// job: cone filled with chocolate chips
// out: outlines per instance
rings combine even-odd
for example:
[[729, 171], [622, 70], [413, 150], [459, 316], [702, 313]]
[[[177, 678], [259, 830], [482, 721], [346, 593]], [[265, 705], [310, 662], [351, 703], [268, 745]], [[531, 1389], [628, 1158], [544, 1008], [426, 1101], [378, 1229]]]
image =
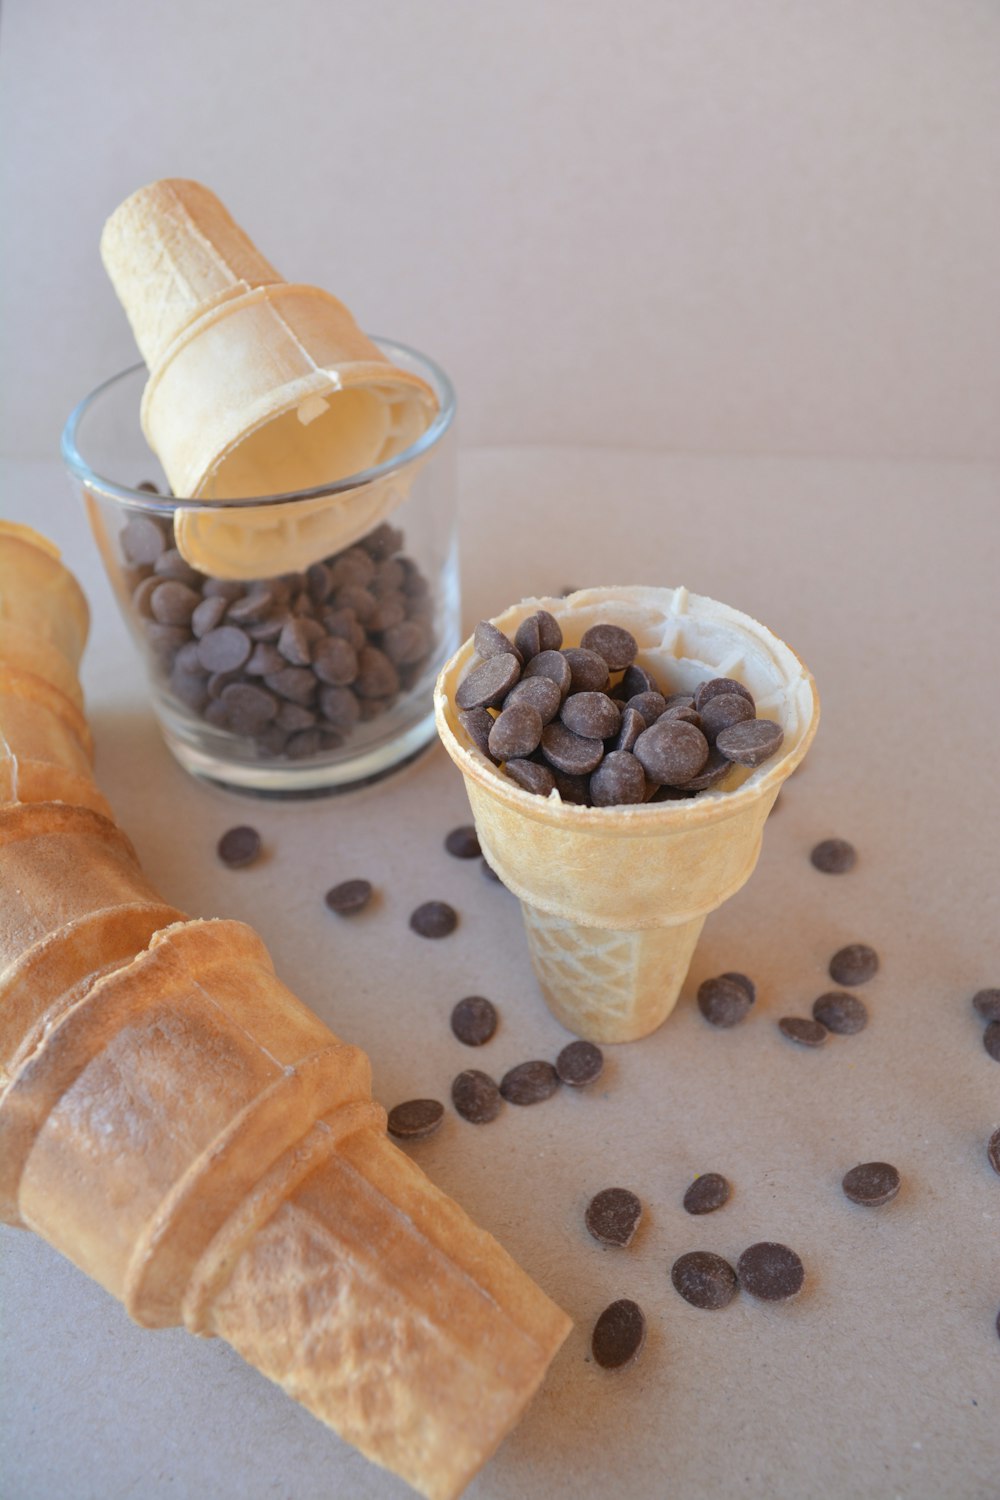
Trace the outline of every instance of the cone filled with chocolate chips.
[[[435, 706], [439, 735], [464, 778], [483, 854], [494, 871], [521, 902], [532, 963], [552, 1014], [573, 1032], [595, 1042], [625, 1042], [650, 1033], [666, 1019], [676, 1002], [706, 916], [744, 885], [758, 862], [764, 824], [782, 784], [802, 761], [816, 732], [820, 707], [813, 678], [794, 652], [766, 627], [733, 608], [681, 588], [613, 587], [580, 591], [560, 599], [531, 599], [514, 606], [464, 643], [437, 679]], [[778, 748], [756, 764], [733, 762], [714, 775], [715, 751], [706, 770], [648, 800], [589, 806], [569, 800], [584, 778], [549, 773], [567, 748], [577, 755], [581, 744], [600, 746], [604, 765], [622, 753], [615, 740], [581, 736], [566, 724], [567, 683], [562, 684], [563, 709], [546, 727], [539, 754], [502, 762], [498, 750], [516, 742], [527, 716], [519, 712], [501, 735], [487, 719], [491, 709], [506, 712], [510, 692], [541, 676], [559, 684], [557, 654], [569, 660], [575, 697], [587, 698], [585, 669], [603, 637], [598, 625], [611, 642], [628, 633], [635, 641], [635, 686], [647, 675], [661, 696], [691, 694], [713, 679], [730, 679], [753, 698], [758, 723], [739, 724], [737, 738], [778, 740]], [[484, 667], [497, 688], [488, 704], [468, 709], [475, 696], [464, 684]], [[622, 704], [620, 667], [609, 659], [607, 683]], [[513, 643], [517, 659], [506, 676], [496, 659]], [[559, 624], [560, 645], [545, 641], [549, 619]], [[588, 767], [593, 802], [599, 797], [598, 766]], [[628, 775], [608, 777], [635, 799]], [[542, 618], [541, 639], [534, 646], [535, 616]], [[645, 796], [656, 792], [647, 772]]]

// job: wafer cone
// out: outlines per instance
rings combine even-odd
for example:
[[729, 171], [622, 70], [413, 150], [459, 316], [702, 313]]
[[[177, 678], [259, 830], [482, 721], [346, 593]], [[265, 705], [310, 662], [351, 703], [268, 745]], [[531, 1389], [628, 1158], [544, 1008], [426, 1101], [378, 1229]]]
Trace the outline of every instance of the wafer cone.
[[[385, 1138], [385, 1112], [371, 1099], [369, 1059], [340, 1040], [279, 982], [260, 937], [239, 922], [187, 920], [152, 891], [124, 834], [98, 811], [61, 802], [8, 802], [0, 812], [0, 1219], [36, 1230], [123, 1302], [135, 1320], [152, 1328], [182, 1323], [197, 1334], [217, 1334], [374, 1460], [391, 1468], [431, 1500], [453, 1500], [519, 1418], [569, 1329], [569, 1321], [500, 1248]], [[0, 732], [9, 709], [47, 711], [44, 697], [0, 697]]]
[[569, 1030], [596, 1042], [625, 1042], [648, 1034], [664, 1021], [676, 1002], [706, 916], [738, 890], [751, 875], [759, 854], [764, 823], [782, 784], [804, 757], [818, 726], [818, 699], [812, 677], [791, 650], [762, 625], [738, 611], [683, 589], [630, 588], [587, 589], [563, 599], [533, 599], [511, 608], [493, 622], [512, 639], [520, 622], [540, 608], [549, 610], [561, 622], [565, 646], [577, 645], [591, 625], [607, 622], [629, 629], [640, 644], [638, 659], [668, 691], [691, 691], [709, 676], [735, 677], [753, 692], [760, 717], [779, 720], [786, 735], [780, 752], [752, 773], [736, 766], [722, 786], [690, 800], [608, 808], [586, 808], [527, 793], [504, 776], [472, 743], [458, 721], [454, 692], [476, 659], [473, 641], [467, 641], [442, 671], [434, 694], [440, 739], [463, 774], [481, 846], [489, 864], [521, 902], [533, 966], [550, 1010]]
[[[107, 221], [100, 246], [104, 263], [127, 314], [150, 373], [142, 404], [142, 427], [177, 496], [217, 500], [319, 488], [371, 468], [405, 450], [427, 429], [438, 407], [434, 393], [422, 379], [390, 363], [337, 299], [315, 287], [289, 284], [258, 251], [213, 193], [196, 182], [174, 179], [154, 183], [133, 194]], [[252, 578], [297, 570], [358, 540], [405, 497], [404, 483], [396, 477], [337, 496], [281, 507], [242, 507], [235, 511], [180, 510], [175, 520], [177, 546], [191, 566], [216, 577]]]

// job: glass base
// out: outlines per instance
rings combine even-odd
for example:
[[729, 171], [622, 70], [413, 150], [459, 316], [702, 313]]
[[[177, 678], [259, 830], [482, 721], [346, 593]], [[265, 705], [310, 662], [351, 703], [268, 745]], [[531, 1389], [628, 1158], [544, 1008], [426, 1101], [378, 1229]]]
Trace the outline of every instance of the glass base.
[[277, 764], [237, 762], [216, 757], [174, 733], [161, 719], [160, 727], [169, 750], [184, 769], [196, 777], [229, 791], [272, 799], [311, 798], [355, 790], [378, 781], [409, 764], [423, 753], [436, 738], [433, 707], [426, 716], [392, 739], [350, 759], [327, 763]]

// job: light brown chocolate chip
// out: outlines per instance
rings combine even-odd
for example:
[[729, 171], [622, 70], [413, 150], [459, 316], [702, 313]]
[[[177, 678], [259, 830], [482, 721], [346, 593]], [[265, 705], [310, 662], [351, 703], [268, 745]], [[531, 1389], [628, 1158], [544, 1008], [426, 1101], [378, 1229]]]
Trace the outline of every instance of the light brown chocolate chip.
[[596, 769], [605, 754], [602, 740], [583, 738], [575, 734], [560, 722], [556, 721], [544, 727], [541, 740], [542, 753], [547, 761], [559, 770], [571, 775], [585, 775]]
[[242, 868], [254, 863], [261, 853], [261, 838], [256, 829], [246, 824], [229, 829], [219, 840], [217, 850], [219, 859], [230, 868]]
[[543, 725], [540, 713], [527, 702], [521, 702], [504, 709], [494, 722], [488, 737], [489, 754], [495, 759], [501, 761], [527, 757], [537, 749], [542, 737]]
[[263, 680], [268, 689], [286, 699], [304, 705], [309, 705], [316, 699], [318, 684], [311, 670], [307, 668], [287, 666], [274, 673], [266, 673]]
[[705, 738], [695, 726], [681, 721], [662, 718], [639, 736], [633, 752], [651, 779], [661, 784], [682, 785], [703, 770], [709, 755], [709, 747]]
[[226, 611], [226, 601], [218, 596], [210, 596], [200, 600], [193, 612], [191, 618], [191, 627], [195, 636], [199, 639], [220, 624]]
[[506, 652], [489, 658], [481, 665], [473, 670], [460, 684], [456, 692], [455, 699], [458, 709], [467, 710], [498, 706], [519, 678], [520, 670], [517, 658]]
[[650, 691], [659, 691], [655, 678], [648, 670], [637, 663], [633, 663], [627, 669], [619, 686], [622, 690], [627, 701], [638, 694]]
[[744, 766], [754, 768], [762, 764], [778, 750], [783, 742], [784, 732], [780, 725], [773, 721], [752, 719], [732, 726], [718, 733], [715, 744], [718, 749], [727, 759]]
[[601, 763], [591, 776], [589, 791], [593, 806], [607, 806], [637, 804], [645, 800], [646, 779], [643, 767], [633, 754], [627, 751], [613, 751], [606, 755]]
[[604, 658], [599, 653], [582, 648], [567, 648], [560, 653], [569, 668], [570, 680], [567, 692], [606, 691], [610, 680], [608, 666]]
[[696, 792], [706, 790], [718, 784], [733, 771], [733, 763], [720, 754], [713, 745], [709, 751], [708, 759], [699, 774], [683, 784], [683, 790], [691, 792]]
[[633, 635], [625, 629], [611, 624], [598, 624], [587, 630], [581, 639], [581, 647], [602, 657], [611, 672], [625, 670], [633, 663], [638, 650], [638, 645]]
[[412, 666], [423, 661], [430, 649], [430, 643], [426, 627], [420, 621], [405, 620], [385, 631], [382, 642], [385, 653], [396, 667]]
[[606, 694], [599, 692], [572, 693], [565, 699], [560, 712], [560, 718], [563, 724], [574, 733], [588, 739], [605, 740], [617, 736], [620, 728], [620, 712], [617, 706]]
[[202, 576], [187, 562], [176, 548], [168, 548], [156, 560], [153, 566], [155, 574], [163, 578], [179, 581], [199, 590], [202, 582]]

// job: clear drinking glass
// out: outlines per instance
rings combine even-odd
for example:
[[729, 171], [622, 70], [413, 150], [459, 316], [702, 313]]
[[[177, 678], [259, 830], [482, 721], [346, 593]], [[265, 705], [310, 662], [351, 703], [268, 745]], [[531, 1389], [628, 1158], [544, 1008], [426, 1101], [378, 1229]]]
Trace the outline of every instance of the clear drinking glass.
[[[375, 340], [391, 362], [422, 377], [438, 396], [439, 414], [417, 442], [386, 463], [315, 489], [287, 494], [208, 502], [172, 497], [141, 432], [138, 410], [148, 371], [139, 363], [99, 386], [73, 410], [62, 435], [63, 460], [79, 490], [122, 614], [147, 667], [153, 706], [169, 749], [191, 773], [234, 789], [281, 796], [342, 789], [384, 774], [420, 752], [435, 736], [432, 691], [439, 669], [458, 647], [460, 611], [456, 523], [454, 393], [446, 374], [426, 357], [397, 343]], [[193, 570], [175, 547], [175, 526], [197, 526], [202, 515], [237, 517], [241, 507], [274, 510], [275, 525], [306, 528], [324, 499], [347, 507], [364, 533], [335, 554], [319, 549], [300, 572], [238, 583]]]

